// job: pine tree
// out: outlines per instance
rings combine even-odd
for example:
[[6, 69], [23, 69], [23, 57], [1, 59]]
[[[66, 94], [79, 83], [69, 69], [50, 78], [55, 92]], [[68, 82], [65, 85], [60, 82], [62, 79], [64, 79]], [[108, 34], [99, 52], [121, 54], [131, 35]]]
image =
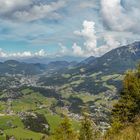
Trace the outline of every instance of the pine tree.
[[137, 69], [137, 75], [140, 81], [140, 64], [138, 64]]
[[[136, 116], [140, 115], [140, 65], [139, 65], [136, 71], [128, 71], [124, 79], [123, 86], [123, 88], [120, 94], [120, 98], [117, 104], [115, 104], [113, 109], [112, 112], [112, 126], [115, 127], [116, 127], [116, 125], [113, 124], [117, 124], [117, 125], [118, 130], [119, 128], [118, 126], [122, 127], [123, 125], [127, 125], [129, 123], [134, 121], [136, 117]], [[119, 123], [116, 123], [117, 122]], [[121, 125], [118, 125], [119, 124]]]
[[69, 117], [65, 117], [56, 130], [56, 131], [54, 135], [54, 139], [57, 140], [78, 140], [77, 135], [77, 133], [73, 131], [75, 130], [72, 129], [72, 125], [69, 119], [67, 118]]
[[92, 120], [90, 118], [88, 114], [84, 113], [84, 116], [81, 122], [81, 125], [79, 140], [94, 140], [95, 135], [94, 124]]

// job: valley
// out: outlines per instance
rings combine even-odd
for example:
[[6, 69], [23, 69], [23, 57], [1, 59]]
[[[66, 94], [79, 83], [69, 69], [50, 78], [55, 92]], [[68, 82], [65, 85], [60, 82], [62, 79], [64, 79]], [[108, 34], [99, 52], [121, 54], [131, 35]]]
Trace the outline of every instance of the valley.
[[[79, 122], [82, 117], [82, 109], [88, 109], [92, 118], [100, 131], [105, 132], [110, 126], [110, 114], [113, 106], [119, 98], [118, 92], [120, 91], [122, 87], [123, 79], [127, 70], [136, 68], [136, 66], [140, 59], [140, 42], [135, 42], [135, 43], [115, 49], [98, 58], [91, 57], [83, 61], [79, 62], [75, 62], [59, 61], [51, 62], [47, 64], [35, 63], [30, 63], [20, 62], [16, 60], [10, 60], [0, 63], [0, 139], [5, 140], [7, 136], [12, 137], [12, 136], [18, 140], [23, 139], [31, 139], [36, 140], [43, 139], [43, 137], [48, 137], [48, 133], [53, 133], [61, 120], [66, 115], [71, 118], [72, 124], [75, 130], [78, 130], [79, 126]], [[29, 123], [34, 122], [33, 126]], [[37, 125], [39, 125], [37, 130], [36, 127]], [[30, 122], [26, 121], [30, 119]]]

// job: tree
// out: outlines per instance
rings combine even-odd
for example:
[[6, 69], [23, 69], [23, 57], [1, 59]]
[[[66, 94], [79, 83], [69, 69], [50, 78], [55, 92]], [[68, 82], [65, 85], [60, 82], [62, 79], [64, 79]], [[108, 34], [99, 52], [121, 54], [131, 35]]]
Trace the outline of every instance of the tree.
[[95, 126], [93, 122], [89, 116], [89, 114], [85, 113], [84, 112], [83, 118], [81, 122], [81, 125], [79, 140], [94, 140], [95, 136], [96, 138], [96, 132], [95, 134], [96, 130], [94, 129], [95, 127]]
[[77, 133], [73, 131], [75, 130], [72, 129], [72, 125], [69, 119], [67, 119], [69, 118], [65, 116], [65, 117], [56, 130], [54, 135], [54, 139], [57, 140], [78, 140], [77, 135]]
[[44, 115], [42, 114], [35, 113], [34, 115], [32, 114], [28, 114], [25, 116], [24, 117], [22, 120], [25, 127], [26, 128], [33, 131], [37, 132], [41, 132], [47, 134], [49, 134], [50, 128], [49, 124]]
[[[118, 121], [117, 126], [121, 126], [126, 125], [131, 122], [133, 122], [138, 115], [140, 115], [140, 65], [139, 65], [136, 71], [128, 71], [124, 79], [123, 84], [123, 88], [121, 92], [120, 93], [120, 98], [117, 104], [115, 104], [113, 109], [112, 112], [112, 126], [117, 123]], [[117, 127], [118, 129], [120, 128], [118, 127]], [[119, 124], [121, 125], [118, 125]]]
[[137, 67], [137, 75], [140, 80], [140, 62]]

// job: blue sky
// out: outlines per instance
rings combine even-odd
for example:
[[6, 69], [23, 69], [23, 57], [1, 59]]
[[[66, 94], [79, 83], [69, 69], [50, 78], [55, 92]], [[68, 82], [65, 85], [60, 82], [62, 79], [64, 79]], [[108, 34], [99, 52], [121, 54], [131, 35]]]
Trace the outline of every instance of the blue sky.
[[136, 41], [140, 40], [140, 1], [138, 0], [83, 0], [17, 0], [0, 0], [0, 57], [30, 57], [61, 56], [67, 55], [83, 57], [94, 56], [100, 56], [109, 51], [120, 46]]

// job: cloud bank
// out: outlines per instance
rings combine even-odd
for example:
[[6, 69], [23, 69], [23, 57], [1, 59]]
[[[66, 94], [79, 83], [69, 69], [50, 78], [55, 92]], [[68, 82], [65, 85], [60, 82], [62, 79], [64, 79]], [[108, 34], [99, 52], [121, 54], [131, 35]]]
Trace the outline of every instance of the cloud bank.
[[61, 17], [57, 11], [58, 10], [65, 6], [65, 1], [59, 0], [58, 1], [49, 3], [49, 4], [44, 2], [42, 3], [41, 1], [36, 2], [33, 0], [4, 0], [0, 0], [0, 16], [5, 19], [7, 18], [8, 19], [22, 21], [26, 22], [33, 21], [45, 18], [50, 19], [57, 19]]
[[24, 58], [37, 57], [43, 57], [47, 56], [47, 54], [42, 48], [40, 51], [33, 53], [29, 51], [20, 52], [12, 53], [8, 53], [4, 51], [1, 49], [0, 50], [0, 58]]
[[140, 14], [140, 6], [139, 7], [136, 5], [140, 5], [140, 2], [139, 0], [135, 0], [135, 2], [131, 2], [130, 0], [101, 0], [101, 11], [104, 22], [107, 27], [112, 30], [119, 31], [125, 31], [140, 32]]

